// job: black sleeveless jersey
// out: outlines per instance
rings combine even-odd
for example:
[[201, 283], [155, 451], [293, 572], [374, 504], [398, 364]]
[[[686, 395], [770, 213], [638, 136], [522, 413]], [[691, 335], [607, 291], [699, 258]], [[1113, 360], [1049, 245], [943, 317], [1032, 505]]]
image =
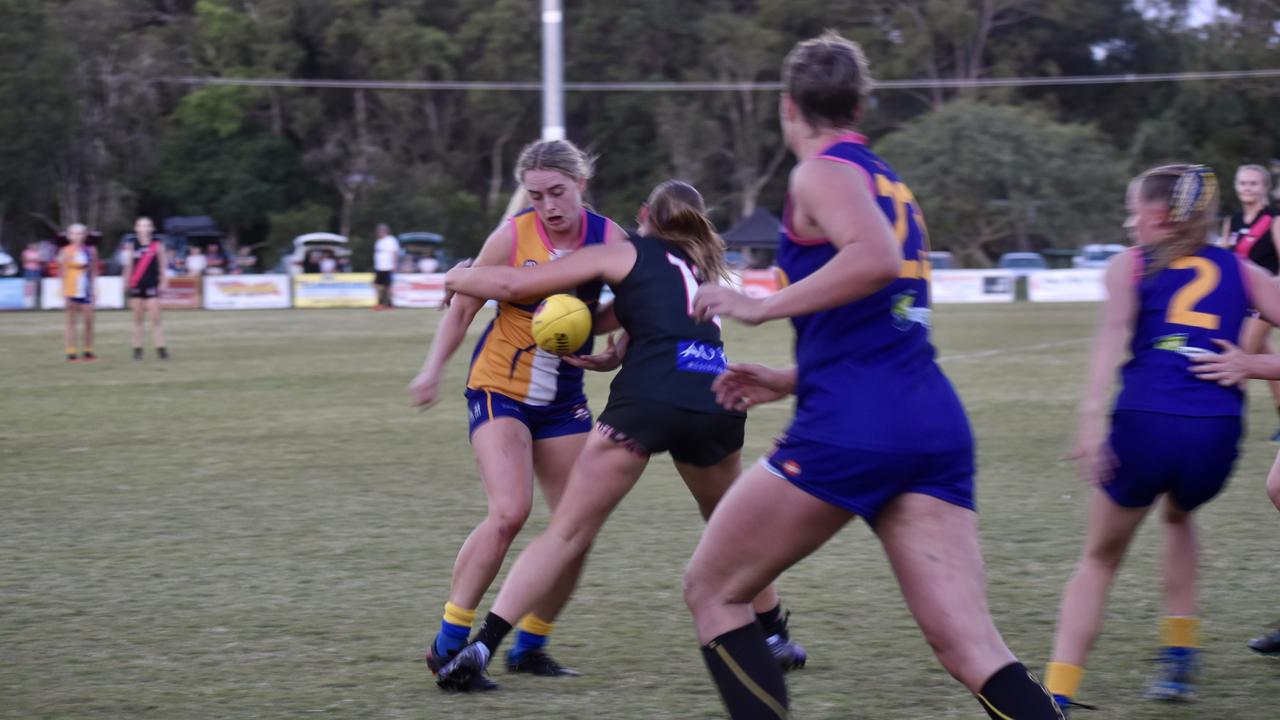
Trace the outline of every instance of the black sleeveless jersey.
[[[1280, 221], [1280, 214], [1273, 205], [1267, 204], [1259, 211], [1250, 224], [1245, 225], [1243, 211], [1237, 211], [1230, 216], [1228, 230], [1229, 236], [1227, 240], [1228, 247], [1236, 249], [1236, 253], [1259, 265], [1275, 276], [1280, 270], [1280, 259], [1271, 236], [1271, 223]], [[1248, 238], [1250, 230], [1257, 225], [1259, 230], [1257, 240], [1245, 248], [1239, 244]], [[1244, 249], [1244, 253], [1239, 252]]]
[[[158, 241], [154, 240], [149, 245], [144, 245], [135, 240], [130, 245], [128, 250], [131, 258], [131, 277], [125, 279], [128, 287], [149, 288], [158, 286], [160, 278], [160, 259], [158, 255]], [[139, 275], [138, 271], [142, 268], [142, 261], [149, 253], [154, 255]], [[138, 276], [137, 283], [132, 283], [132, 276]]]
[[700, 276], [685, 253], [673, 244], [656, 238], [633, 235], [629, 238], [636, 250], [636, 262], [624, 281], [612, 287], [615, 293], [614, 312], [630, 338], [622, 366], [611, 385], [610, 400], [635, 399], [664, 403], [693, 411], [742, 416], [717, 405], [710, 385], [727, 364], [718, 324], [696, 321], [692, 316], [693, 302]]

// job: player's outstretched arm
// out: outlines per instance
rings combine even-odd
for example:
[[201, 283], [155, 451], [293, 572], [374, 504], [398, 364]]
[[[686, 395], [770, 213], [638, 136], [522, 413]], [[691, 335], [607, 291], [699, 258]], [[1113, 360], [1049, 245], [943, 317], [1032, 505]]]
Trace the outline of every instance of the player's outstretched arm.
[[806, 218], [837, 250], [835, 256], [811, 275], [764, 299], [754, 299], [724, 286], [702, 285], [695, 301], [695, 314], [705, 321], [716, 315], [731, 317], [752, 325], [775, 319], [804, 315], [849, 303], [867, 297], [892, 282], [900, 273], [902, 261], [901, 249], [888, 222], [873, 196], [863, 175], [855, 168], [815, 158], [803, 163], [792, 172], [791, 185], [795, 215]]
[[[439, 398], [439, 384], [445, 367], [464, 339], [466, 332], [475, 316], [483, 306], [485, 300], [464, 295], [452, 299], [449, 303], [439, 325], [421, 370], [412, 380], [407, 389], [412, 405], [426, 408], [434, 404]], [[491, 266], [503, 262], [509, 257], [511, 244], [514, 240], [513, 231], [509, 224], [505, 223], [489, 236], [476, 259], [474, 265]]]
[[512, 301], [530, 297], [538, 297], [570, 289], [587, 282], [600, 279], [618, 284], [634, 266], [636, 255], [634, 247], [629, 242], [594, 246], [578, 250], [556, 261], [526, 268], [492, 267], [455, 268], [447, 273], [445, 279], [445, 291], [481, 298]]
[[1092, 343], [1086, 378], [1078, 408], [1077, 434], [1069, 457], [1076, 460], [1081, 480], [1096, 485], [1107, 481], [1115, 463], [1106, 441], [1107, 430], [1106, 416], [1113, 379], [1122, 359], [1125, 347], [1136, 317], [1136, 291], [1133, 280], [1135, 262], [1132, 251], [1116, 255], [1108, 264], [1104, 277], [1108, 298], [1102, 305]]
[[[1229, 341], [1215, 340], [1221, 350], [1217, 353], [1208, 353], [1192, 357], [1192, 369], [1198, 378], [1225, 386], [1238, 385], [1251, 378], [1256, 379], [1280, 380], [1280, 356], [1272, 354], [1249, 354]], [[1242, 269], [1245, 273], [1252, 305], [1258, 310], [1263, 319], [1274, 325], [1280, 324], [1280, 281], [1262, 268], [1250, 262], [1242, 262]]]

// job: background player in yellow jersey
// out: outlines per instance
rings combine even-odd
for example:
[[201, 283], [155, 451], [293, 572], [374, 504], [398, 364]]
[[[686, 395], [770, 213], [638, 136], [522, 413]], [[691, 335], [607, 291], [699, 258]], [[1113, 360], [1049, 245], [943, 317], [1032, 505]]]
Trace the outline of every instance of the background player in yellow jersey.
[[[94, 287], [97, 275], [96, 261], [97, 257], [96, 250], [87, 244], [87, 226], [77, 223], [69, 226], [66, 232], [68, 244], [59, 251], [58, 260], [62, 281], [66, 323], [64, 331], [67, 361], [92, 362], [96, 359], [93, 349], [94, 317]], [[77, 344], [77, 319], [83, 319], [83, 334], [80, 339], [82, 344]]]
[[[466, 391], [472, 447], [488, 501], [487, 515], [464, 542], [455, 562], [449, 596], [440, 630], [427, 652], [427, 662], [434, 673], [466, 643], [481, 598], [494, 579], [511, 544], [529, 515], [535, 476], [553, 512], [560, 500], [571, 468], [593, 425], [582, 387], [582, 369], [537, 348], [531, 336], [530, 319], [542, 297], [531, 297], [499, 304], [498, 312], [475, 346]], [[592, 172], [592, 161], [568, 140], [538, 141], [523, 148], [514, 172], [531, 205], [504, 222], [486, 241], [474, 265], [507, 265], [519, 267], [546, 263], [584, 246], [625, 241], [625, 233], [613, 222], [584, 208], [582, 196]], [[508, 670], [544, 675], [574, 674], [551, 660], [542, 649], [554, 619], [571, 594], [581, 568], [580, 560], [568, 568], [544, 600], [519, 622], [520, 633], [508, 659]], [[485, 301], [459, 295], [451, 304], [439, 327], [423, 367], [408, 388], [413, 404], [429, 407], [438, 399], [442, 371]], [[577, 288], [576, 295], [595, 311], [602, 283], [596, 282]], [[596, 332], [612, 329], [599, 322]]]

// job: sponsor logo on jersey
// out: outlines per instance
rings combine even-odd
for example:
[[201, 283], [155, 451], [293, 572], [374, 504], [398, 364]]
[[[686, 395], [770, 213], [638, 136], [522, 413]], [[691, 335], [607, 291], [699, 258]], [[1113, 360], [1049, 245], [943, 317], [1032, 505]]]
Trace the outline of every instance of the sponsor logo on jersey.
[[917, 323], [926, 328], [930, 327], [930, 309], [926, 307], [915, 307], [916, 295], [914, 289], [894, 296], [892, 302], [891, 311], [894, 325], [897, 329], [905, 331], [913, 324]]
[[682, 341], [677, 344], [677, 355], [676, 360], [677, 368], [682, 371], [712, 374], [720, 374], [726, 369], [728, 362], [722, 347], [716, 345], [695, 340]]
[[1157, 350], [1163, 350], [1175, 352], [1187, 356], [1193, 356], [1212, 352], [1206, 349], [1187, 345], [1189, 337], [1188, 333], [1175, 333], [1158, 337], [1154, 340], [1152, 347]]

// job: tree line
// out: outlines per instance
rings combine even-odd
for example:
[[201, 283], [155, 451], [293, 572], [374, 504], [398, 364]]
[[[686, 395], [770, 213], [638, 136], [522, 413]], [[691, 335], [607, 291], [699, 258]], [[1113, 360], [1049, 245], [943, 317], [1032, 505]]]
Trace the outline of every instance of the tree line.
[[[537, 92], [368, 90], [187, 84], [183, 77], [537, 81], [540, 77], [539, 0], [0, 0], [0, 243], [11, 250], [78, 220], [101, 229], [112, 244], [137, 215], [208, 214], [224, 226], [233, 243], [258, 245], [268, 257], [299, 233], [328, 229], [368, 240], [376, 223], [445, 234], [457, 254], [474, 252], [503, 210], [515, 184], [510, 169], [521, 146], [539, 136], [540, 98]], [[961, 80], [1011, 76], [1094, 75], [1276, 67], [1280, 5], [1273, 0], [1222, 0], [1223, 18], [1206, 24], [1188, 24], [1189, 3], [1177, 0], [731, 0], [567, 1], [565, 9], [566, 78], [574, 81], [777, 81], [784, 53], [797, 41], [831, 27], [864, 44], [875, 78]], [[1240, 81], [877, 91], [862, 128], [911, 186], [929, 219], [932, 244], [979, 266], [1004, 251], [1119, 241], [1124, 182], [1138, 169], [1162, 161], [1193, 160], [1216, 166], [1227, 187], [1235, 165], [1279, 157], [1280, 81]], [[778, 136], [775, 92], [737, 90], [699, 93], [570, 92], [566, 106], [568, 136], [600, 157], [588, 197], [596, 208], [625, 222], [653, 184], [670, 176], [690, 180], [712, 203], [722, 229], [760, 207], [780, 212], [790, 159]]]

